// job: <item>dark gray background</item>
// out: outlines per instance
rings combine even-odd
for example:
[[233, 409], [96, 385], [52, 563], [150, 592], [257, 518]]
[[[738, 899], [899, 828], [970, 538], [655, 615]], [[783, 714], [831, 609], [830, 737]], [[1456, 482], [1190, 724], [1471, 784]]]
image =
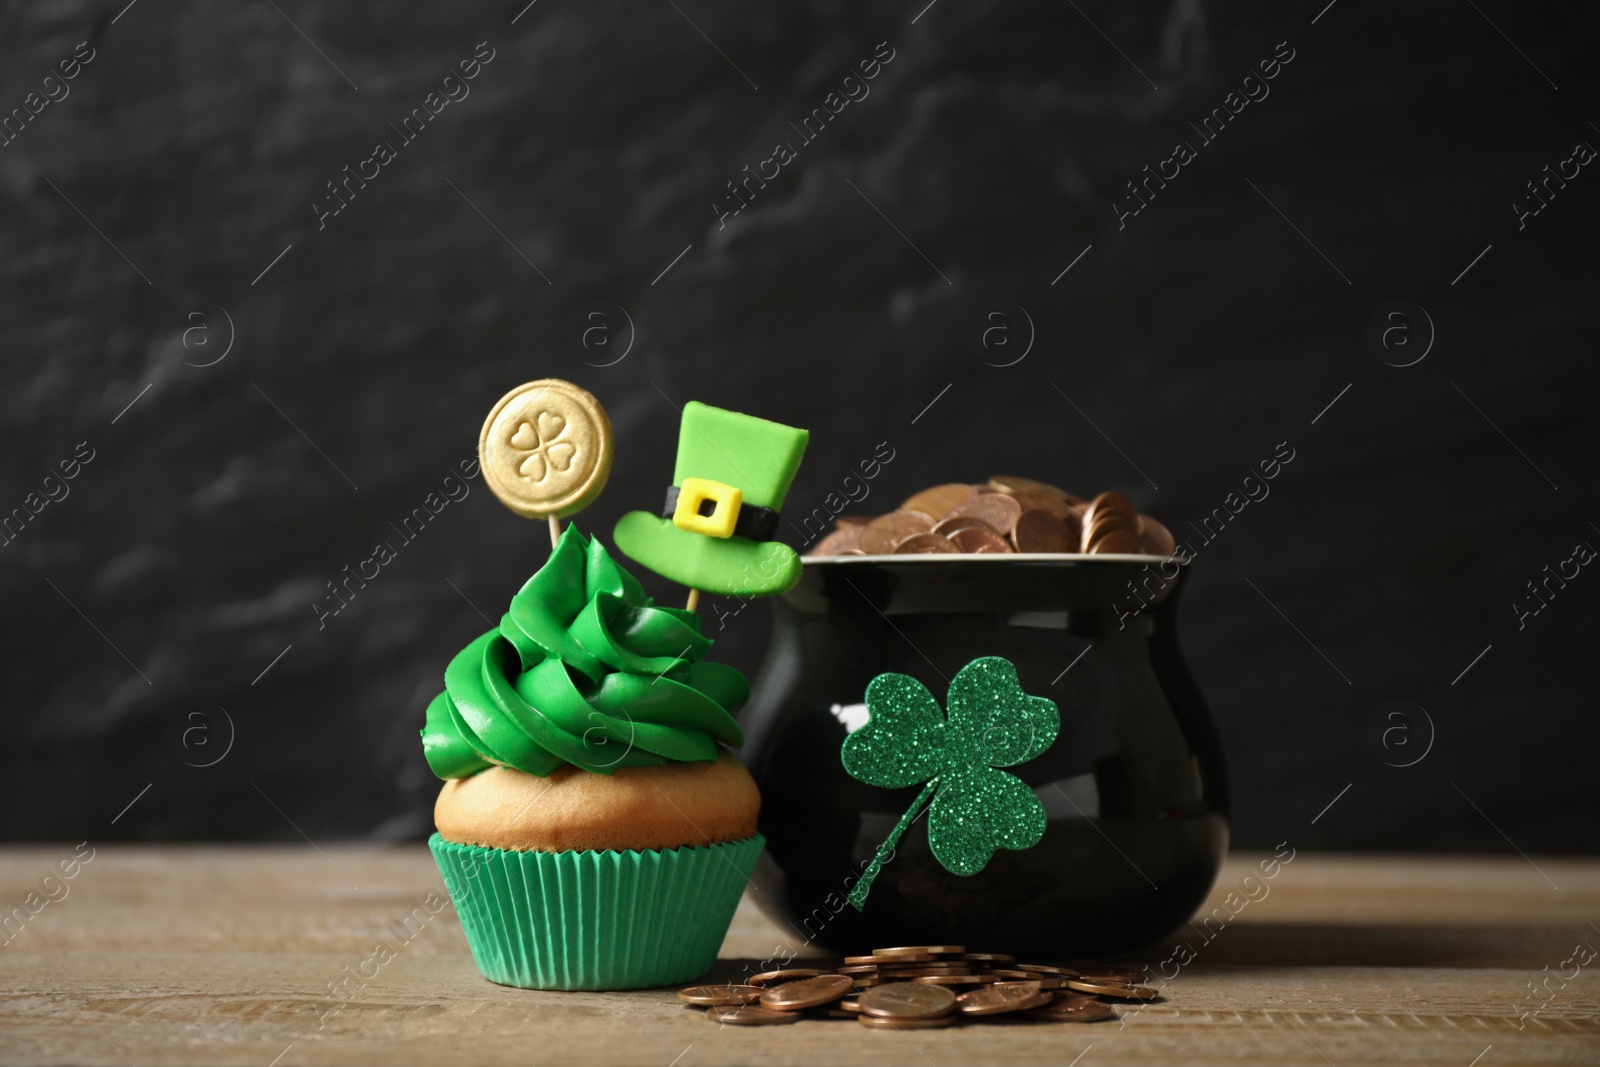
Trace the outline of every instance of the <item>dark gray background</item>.
[[[1595, 263], [1600, 177], [1589, 166], [1519, 232], [1512, 202], [1594, 128], [1596, 12], [1581, 5], [1302, 3], [827, 2], [761, 7], [690, 0], [623, 3], [221, 3], [8, 3], [0, 20], [0, 106], [7, 114], [85, 39], [97, 58], [0, 153], [0, 270], [4, 270], [0, 515], [86, 440], [96, 459], [0, 553], [7, 690], [0, 823], [8, 838], [399, 839], [427, 833], [435, 790], [416, 736], [445, 664], [545, 557], [544, 532], [498, 505], [479, 480], [320, 632], [311, 603], [474, 450], [481, 417], [516, 382], [566, 376], [598, 394], [615, 422], [617, 466], [605, 495], [578, 522], [606, 536], [622, 511], [655, 504], [670, 475], [679, 404], [700, 398], [813, 430], [789, 511], [812, 508], [883, 441], [895, 449], [866, 511], [937, 481], [1028, 473], [1086, 492], [1119, 487], [1181, 534], [1286, 440], [1297, 458], [1196, 560], [1182, 633], [1232, 758], [1238, 845], [1593, 852], [1600, 843], [1593, 671], [1600, 579], [1586, 570], [1519, 631], [1512, 601], [1581, 540], [1596, 544]], [[744, 213], [719, 230], [712, 204], [884, 40], [896, 58]], [[311, 204], [485, 40], [494, 61], [321, 232]], [[1123, 230], [1111, 204], [1285, 40], [1295, 60]], [[1428, 358], [1406, 369], [1383, 364], [1364, 339], [1374, 309], [1401, 298], [1425, 307], [1438, 331]], [[1395, 698], [1424, 706], [1438, 732], [1426, 760], [1403, 770], [1384, 765], [1366, 741], [1373, 710]], [[969, 316], [991, 299], [1026, 307], [1038, 336], [1022, 363], [989, 367], [966, 344]], [[626, 307], [638, 338], [620, 364], [592, 368], [565, 337], [572, 314], [594, 298]], [[223, 707], [237, 734], [225, 759], [197, 769], [168, 741], [169, 722], [197, 699]], [[728, 622], [716, 655], [755, 673], [769, 623], [761, 605]], [[232, 318], [235, 344], [221, 363], [191, 335], [189, 313], [219, 306]]]

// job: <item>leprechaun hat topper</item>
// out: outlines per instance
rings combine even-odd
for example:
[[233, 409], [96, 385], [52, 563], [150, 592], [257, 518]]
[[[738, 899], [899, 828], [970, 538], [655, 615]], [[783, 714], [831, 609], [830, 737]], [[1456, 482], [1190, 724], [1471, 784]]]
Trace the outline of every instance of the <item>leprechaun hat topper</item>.
[[802, 572], [795, 550], [774, 539], [783, 502], [799, 467], [809, 436], [808, 431], [691, 401], [683, 408], [674, 478], [661, 514], [633, 511], [620, 519], [612, 535], [617, 548], [631, 559], [665, 577], [696, 590], [743, 596], [781, 593], [796, 584]]

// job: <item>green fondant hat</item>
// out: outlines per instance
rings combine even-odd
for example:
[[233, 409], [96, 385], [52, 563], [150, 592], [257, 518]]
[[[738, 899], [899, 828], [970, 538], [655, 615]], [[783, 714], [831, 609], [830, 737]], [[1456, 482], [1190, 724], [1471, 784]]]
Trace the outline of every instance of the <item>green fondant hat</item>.
[[774, 539], [779, 513], [809, 440], [808, 431], [691, 401], [683, 409], [674, 479], [662, 515], [637, 510], [621, 517], [612, 536], [618, 549], [637, 563], [690, 588], [721, 594], [763, 595], [781, 592], [797, 583], [802, 568], [794, 550]]

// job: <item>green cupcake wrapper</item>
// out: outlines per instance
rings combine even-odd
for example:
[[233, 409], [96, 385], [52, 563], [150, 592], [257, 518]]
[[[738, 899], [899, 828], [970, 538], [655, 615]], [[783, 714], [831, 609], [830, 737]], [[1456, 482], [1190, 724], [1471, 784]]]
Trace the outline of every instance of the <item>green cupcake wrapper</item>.
[[519, 851], [455, 844], [434, 833], [429, 841], [477, 966], [486, 978], [500, 984], [532, 989], [581, 990], [643, 988], [684, 983], [705, 974], [713, 966], [741, 894], [766, 842], [760, 834], [731, 843], [656, 851]]

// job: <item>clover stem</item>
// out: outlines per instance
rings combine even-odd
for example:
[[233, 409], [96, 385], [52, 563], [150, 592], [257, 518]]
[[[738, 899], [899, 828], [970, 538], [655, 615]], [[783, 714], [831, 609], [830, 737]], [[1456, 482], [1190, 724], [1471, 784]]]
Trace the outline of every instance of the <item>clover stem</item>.
[[550, 515], [548, 519], [549, 529], [552, 547], [554, 549], [558, 546], [561, 533], [561, 528], [559, 519], [554, 515]]
[[878, 849], [868, 867], [848, 895], [848, 901], [859, 911], [863, 910], [866, 897], [875, 878], [886, 862], [885, 853], [891, 853], [904, 833], [915, 820], [938, 787], [939, 776], [930, 779], [888, 837]]

